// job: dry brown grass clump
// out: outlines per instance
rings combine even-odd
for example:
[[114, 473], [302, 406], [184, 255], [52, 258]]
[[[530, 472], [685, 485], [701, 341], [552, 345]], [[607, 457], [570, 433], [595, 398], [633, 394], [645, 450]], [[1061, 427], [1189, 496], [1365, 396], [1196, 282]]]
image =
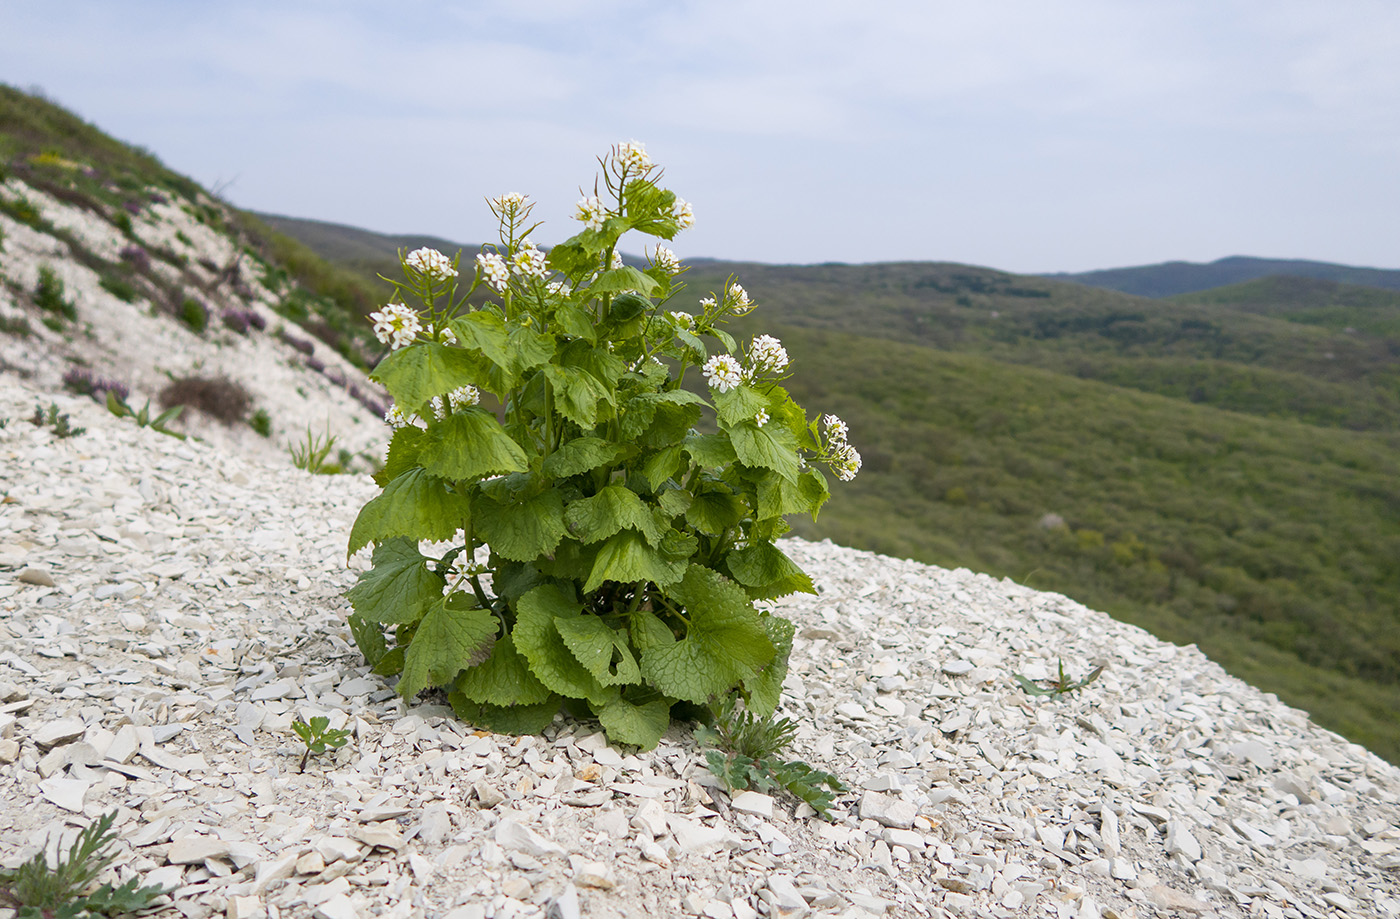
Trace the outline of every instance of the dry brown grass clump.
[[177, 378], [162, 389], [158, 397], [162, 407], [167, 409], [176, 405], [188, 406], [214, 418], [226, 425], [232, 425], [246, 418], [252, 403], [252, 397], [242, 385], [226, 378], [192, 377]]

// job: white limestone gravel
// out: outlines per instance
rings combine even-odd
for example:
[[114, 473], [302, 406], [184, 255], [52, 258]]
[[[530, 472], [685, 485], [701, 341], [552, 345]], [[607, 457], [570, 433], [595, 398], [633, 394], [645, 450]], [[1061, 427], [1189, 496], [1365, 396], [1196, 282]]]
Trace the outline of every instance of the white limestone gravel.
[[[192, 917], [641, 917], [874, 916], [1243, 917], [1400, 916], [1400, 772], [1224, 672], [1194, 649], [1172, 646], [1065, 598], [974, 574], [792, 539], [785, 548], [814, 578], [821, 592], [777, 604], [799, 626], [782, 708], [803, 725], [791, 753], [849, 783], [831, 823], [796, 813], [790, 800], [724, 793], [707, 772], [687, 731], [675, 729], [650, 753], [609, 748], [594, 725], [558, 720], [540, 737], [511, 738], [473, 730], [431, 695], [407, 707], [380, 678], [367, 674], [346, 629], [346, 533], [359, 507], [377, 491], [367, 477], [321, 477], [138, 428], [93, 405], [0, 373], [0, 604], [0, 862], [14, 866], [43, 848], [52, 856], [92, 819], [115, 809], [121, 839], [117, 873], [171, 886], [168, 914]], [[304, 774], [291, 721], [320, 714], [353, 733], [345, 748], [311, 758]], [[1011, 677], [1047, 678], [1062, 659], [1073, 676], [1104, 665], [1103, 676], [1081, 692], [1057, 699], [1026, 696]], [[88, 432], [66, 440], [25, 420], [35, 401], [55, 402]]]

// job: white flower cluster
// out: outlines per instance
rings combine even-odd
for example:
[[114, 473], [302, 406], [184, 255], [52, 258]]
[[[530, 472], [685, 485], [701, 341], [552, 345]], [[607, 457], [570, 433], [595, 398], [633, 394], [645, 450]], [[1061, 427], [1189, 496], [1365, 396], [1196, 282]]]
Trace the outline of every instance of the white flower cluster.
[[400, 405], [395, 404], [390, 407], [383, 418], [394, 430], [416, 424], [421, 421], [416, 414], [405, 412]]
[[491, 207], [498, 215], [506, 215], [520, 210], [527, 204], [528, 196], [513, 192], [501, 195], [488, 201]]
[[611, 254], [609, 266], [610, 270], [616, 270], [624, 267], [623, 257], [615, 247]]
[[653, 253], [652, 260], [653, 265], [668, 275], [676, 275], [681, 269], [679, 260], [673, 251], [666, 247], [658, 245]]
[[752, 309], [753, 303], [742, 286], [736, 283], [731, 283], [725, 293], [725, 305], [736, 315], [743, 315]]
[[517, 275], [523, 278], [542, 279], [548, 274], [545, 253], [526, 240], [522, 246], [512, 255], [511, 262]]
[[766, 410], [759, 410], [755, 416], [755, 422], [758, 427], [763, 427], [770, 419], [770, 417]]
[[690, 331], [694, 331], [696, 327], [695, 317], [688, 312], [680, 311], [672, 311], [668, 314], [672, 320], [679, 328]]
[[449, 258], [439, 251], [431, 248], [423, 247], [410, 252], [404, 261], [408, 266], [419, 273], [432, 278], [444, 279], [459, 275]]
[[418, 314], [404, 304], [390, 303], [378, 311], [370, 313], [369, 317], [374, 323], [373, 330], [379, 341], [390, 345], [391, 350], [396, 350], [412, 343], [422, 329]]
[[601, 230], [606, 216], [606, 212], [598, 196], [593, 195], [584, 197], [577, 202], [576, 207], [575, 219], [581, 221], [589, 228], [595, 230]]
[[788, 354], [778, 338], [764, 334], [752, 339], [749, 351], [750, 370], [753, 375], [780, 374], [791, 362]]
[[451, 346], [458, 344], [458, 338], [450, 327], [445, 327], [440, 330], [438, 336], [439, 340], [442, 344]]
[[687, 229], [693, 226], [694, 222], [694, 216], [692, 206], [687, 202], [680, 198], [676, 198], [672, 206], [671, 215], [681, 229]]
[[743, 369], [737, 360], [728, 354], [719, 354], [708, 359], [702, 366], [702, 372], [709, 386], [722, 393], [738, 386], [744, 380], [744, 373]]
[[828, 465], [841, 481], [851, 481], [860, 470], [862, 463], [860, 455], [856, 449], [847, 442], [848, 429], [846, 424], [836, 415], [826, 414], [823, 419], [827, 441], [827, 452], [824, 458]]
[[493, 252], [482, 252], [475, 257], [478, 267], [489, 285], [499, 293], [504, 291], [509, 282], [509, 270], [504, 259], [500, 255]]
[[571, 287], [566, 281], [560, 280], [548, 282], [547, 289], [550, 294], [558, 296], [568, 296], [571, 292]]
[[633, 141], [618, 143], [615, 158], [624, 171], [634, 173], [644, 172], [651, 167], [652, 162], [643, 144]]
[[462, 408], [478, 404], [480, 399], [480, 392], [475, 386], [465, 385], [455, 389], [447, 394], [445, 406], [442, 396], [435, 396], [430, 401], [430, 405], [437, 420], [442, 421], [451, 413], [457, 412]]

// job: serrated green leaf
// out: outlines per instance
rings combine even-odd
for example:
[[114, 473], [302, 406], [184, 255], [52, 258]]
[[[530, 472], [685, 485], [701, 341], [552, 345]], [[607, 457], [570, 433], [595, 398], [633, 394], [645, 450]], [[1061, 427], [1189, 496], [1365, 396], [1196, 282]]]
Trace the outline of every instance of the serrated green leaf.
[[359, 575], [357, 582], [346, 594], [356, 613], [368, 621], [389, 624], [402, 624], [415, 622], [423, 616], [429, 605], [440, 599], [444, 585], [443, 579], [428, 569], [426, 558], [418, 551], [416, 541], [400, 538], [387, 540], [376, 548], [372, 556], [372, 567]]
[[702, 363], [708, 358], [708, 352], [702, 339], [690, 330], [681, 329], [676, 331], [676, 337], [692, 352], [692, 362], [697, 363]]
[[474, 665], [496, 635], [500, 623], [489, 610], [465, 606], [466, 598], [461, 594], [454, 594], [431, 605], [420, 623], [406, 651], [402, 673], [396, 691], [405, 699], [411, 699], [428, 686], [443, 686], [453, 681], [461, 670]]
[[722, 422], [727, 426], [739, 425], [753, 422], [758, 412], [768, 410], [769, 400], [761, 393], [748, 384], [741, 384], [723, 392], [712, 392], [712, 399], [717, 413]]
[[748, 694], [747, 708], [757, 719], [767, 719], [772, 715], [780, 700], [782, 685], [788, 670], [788, 663], [795, 627], [791, 621], [766, 612], [760, 615], [760, 622], [776, 650], [774, 657], [755, 677], [745, 679], [744, 686]]
[[641, 468], [644, 476], [653, 490], [658, 490], [669, 480], [681, 474], [686, 469], [687, 461], [683, 446], [679, 444], [673, 444], [656, 451], [644, 460]]
[[528, 462], [525, 452], [504, 430], [494, 415], [478, 408], [472, 407], [455, 412], [430, 428], [421, 449], [419, 461], [426, 470], [445, 479], [471, 481], [490, 475], [526, 471]]
[[595, 563], [584, 586], [585, 593], [595, 590], [607, 580], [624, 584], [652, 582], [662, 587], [679, 582], [689, 562], [669, 558], [659, 550], [649, 545], [645, 537], [633, 530], [625, 530], [611, 537], [599, 547]]
[[368, 619], [356, 612], [352, 612], [348, 618], [348, 625], [355, 643], [371, 668], [378, 664], [388, 650], [382, 626], [378, 623]]
[[385, 466], [373, 475], [375, 482], [382, 488], [402, 474], [419, 465], [418, 458], [427, 437], [427, 432], [415, 425], [405, 425], [395, 430], [391, 437]]
[[370, 669], [373, 674], [387, 678], [399, 675], [403, 669], [405, 649], [402, 645], [389, 649], [375, 666]]
[[722, 468], [737, 460], [737, 455], [727, 433], [721, 431], [713, 434], [699, 435], [689, 435], [684, 442], [684, 448], [694, 462], [704, 468]]
[[676, 643], [676, 639], [671, 630], [657, 615], [648, 610], [637, 610], [630, 615], [628, 628], [632, 642], [640, 652], [644, 653], [650, 648], [660, 647]]
[[610, 627], [596, 616], [582, 615], [555, 618], [555, 626], [570, 651], [581, 664], [604, 686], [628, 685], [640, 682], [641, 675], [625, 634]]
[[606, 385], [587, 371], [577, 367], [566, 367], [548, 363], [543, 370], [553, 389], [555, 408], [566, 418], [585, 430], [593, 428], [600, 419], [611, 417], [611, 411], [600, 411], [600, 404], [613, 407], [614, 397]]
[[620, 484], [607, 486], [594, 495], [570, 503], [565, 510], [565, 522], [572, 535], [584, 543], [593, 543], [610, 537], [624, 529], [633, 529], [643, 534], [651, 545], [658, 546], [665, 530], [658, 527], [650, 509], [635, 492]]
[[645, 296], [650, 296], [657, 288], [656, 282], [631, 265], [602, 272], [588, 287], [589, 294], [599, 296], [606, 293], [617, 293], [631, 290], [636, 291]]
[[747, 512], [747, 508], [741, 499], [731, 493], [720, 491], [708, 491], [695, 494], [685, 514], [686, 521], [699, 532], [716, 536], [740, 522]]
[[660, 493], [658, 497], [658, 503], [661, 510], [668, 518], [672, 518], [684, 514], [689, 507], [693, 499], [690, 492], [680, 488], [670, 488]]
[[795, 483], [777, 474], [764, 476], [758, 483], [758, 515], [761, 519], [775, 517], [793, 513], [808, 513], [815, 519], [820, 508], [829, 496], [829, 488], [823, 475], [814, 469], [808, 469], [799, 476]]
[[654, 700], [638, 705], [623, 698], [618, 698], [597, 710], [596, 714], [610, 740], [633, 745], [648, 751], [655, 747], [670, 724], [670, 705], [664, 700]]
[[517, 561], [533, 561], [540, 556], [551, 554], [566, 534], [563, 501], [559, 491], [551, 489], [519, 502], [502, 503], [484, 495], [473, 502], [473, 519], [477, 534], [488, 543], [493, 551], [502, 557]]
[[643, 677], [667, 696], [703, 704], [710, 696], [724, 693], [740, 681], [750, 678], [773, 660], [776, 650], [752, 605], [740, 587], [712, 570], [691, 564], [681, 582], [668, 589], [667, 594], [682, 606], [689, 623], [686, 636], [670, 645], [655, 645], [643, 651], [640, 663]]
[[655, 449], [681, 444], [701, 418], [701, 407], [697, 404], [679, 404], [668, 401], [658, 403], [650, 423], [634, 440], [639, 447]]
[[499, 706], [534, 705], [546, 701], [551, 695], [550, 690], [534, 676], [525, 657], [517, 651], [512, 635], [508, 634], [496, 641], [489, 658], [480, 664], [462, 671], [453, 685], [453, 691], [461, 694], [474, 702]]
[[431, 397], [449, 392], [461, 385], [480, 382], [475, 362], [467, 352], [459, 348], [451, 348], [435, 342], [422, 342], [393, 351], [378, 364], [370, 374], [371, 378], [383, 384], [395, 401], [407, 411], [418, 412]]
[[801, 473], [796, 450], [797, 440], [788, 429], [770, 425], [760, 428], [748, 423], [729, 428], [728, 433], [739, 461], [749, 467], [771, 469], [791, 482], [796, 483]]
[[726, 559], [726, 563], [733, 578], [746, 588], [751, 599], [766, 599], [785, 596], [794, 592], [816, 593], [810, 577], [795, 563], [772, 543], [756, 542], [730, 552]]
[[596, 330], [593, 323], [594, 319], [593, 314], [587, 308], [572, 302], [566, 302], [558, 305], [555, 311], [555, 324], [556, 330], [568, 336], [592, 343], [596, 342]]
[[347, 558], [371, 542], [380, 543], [391, 538], [402, 537], [414, 540], [444, 540], [450, 538], [469, 521], [471, 504], [464, 495], [450, 490], [446, 482], [420, 467], [407, 471], [390, 482], [381, 494], [364, 505], [353, 524], [347, 551]]
[[546, 475], [557, 478], [564, 478], [593, 470], [601, 466], [618, 462], [631, 452], [627, 445], [615, 443], [593, 436], [582, 436], [566, 442], [544, 460], [541, 469]]
[[559, 708], [560, 700], [558, 696], [552, 696], [536, 705], [498, 706], [474, 702], [456, 691], [448, 693], [448, 700], [457, 716], [465, 721], [498, 733], [517, 735], [529, 735], [538, 734], [550, 724]]
[[556, 624], [556, 620], [582, 616], [582, 604], [575, 599], [571, 590], [555, 584], [545, 584], [530, 591], [517, 601], [517, 618], [513, 633], [516, 647], [526, 658], [534, 675], [551, 690], [563, 696], [601, 701], [607, 697], [606, 689], [579, 661], [568, 648]]

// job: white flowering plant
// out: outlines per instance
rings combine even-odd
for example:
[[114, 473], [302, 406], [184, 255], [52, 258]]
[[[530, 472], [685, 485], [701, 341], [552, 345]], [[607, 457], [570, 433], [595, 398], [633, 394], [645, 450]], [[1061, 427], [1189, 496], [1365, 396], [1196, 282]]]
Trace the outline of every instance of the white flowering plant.
[[490, 200], [501, 234], [469, 263], [425, 248], [401, 257], [404, 274], [390, 303], [370, 317], [389, 352], [372, 373], [394, 397], [387, 460], [376, 480], [383, 491], [364, 506], [351, 529], [349, 554], [372, 547], [371, 565], [349, 592], [353, 637], [377, 673], [398, 676], [397, 691], [406, 699], [440, 686], [461, 718], [495, 730], [534, 734], [564, 706], [579, 717], [596, 717], [613, 741], [649, 748], [658, 742], [676, 708], [738, 697], [761, 718], [776, 708], [791, 646], [792, 624], [755, 604], [814, 587], [775, 542], [787, 529], [785, 514], [817, 514], [829, 493], [821, 463], [846, 480], [860, 462], [838, 418], [808, 419], [779, 383], [791, 372], [788, 354], [776, 338], [763, 335], [742, 346], [721, 326], [754, 308], [748, 293], [732, 279], [693, 313], [671, 309], [684, 269], [671, 249], [656, 244], [642, 268], [621, 259], [618, 242], [629, 231], [669, 241], [694, 221], [692, 207], [658, 184], [662, 174], [639, 144], [620, 144], [600, 159], [601, 177], [576, 207], [582, 231], [545, 253], [532, 242], [531, 200], [515, 193]]

